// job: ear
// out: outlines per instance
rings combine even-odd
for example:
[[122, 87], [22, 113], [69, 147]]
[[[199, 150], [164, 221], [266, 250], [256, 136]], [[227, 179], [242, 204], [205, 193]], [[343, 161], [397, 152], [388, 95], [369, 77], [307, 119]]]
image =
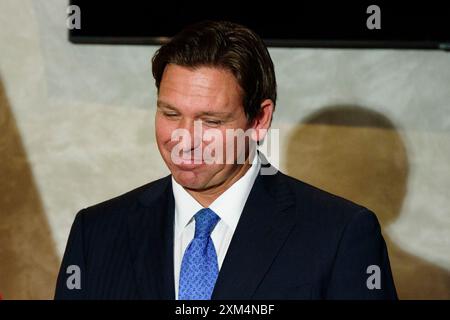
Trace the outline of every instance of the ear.
[[255, 141], [259, 142], [263, 140], [271, 124], [274, 107], [274, 102], [270, 99], [265, 99], [261, 104], [260, 109], [257, 115], [253, 121], [252, 129], [254, 129], [254, 133], [252, 133], [252, 137]]

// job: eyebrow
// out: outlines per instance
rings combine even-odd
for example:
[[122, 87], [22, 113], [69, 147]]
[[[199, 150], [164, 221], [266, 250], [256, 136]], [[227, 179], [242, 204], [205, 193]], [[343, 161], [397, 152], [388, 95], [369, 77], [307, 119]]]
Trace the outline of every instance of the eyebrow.
[[174, 107], [167, 103], [163, 102], [160, 100], [158, 100], [157, 103], [157, 107], [160, 108], [165, 108], [172, 109], [178, 111], [178, 109]]
[[[230, 116], [233, 114], [228, 112], [212, 111], [204, 111], [199, 113], [198, 112], [197, 116], [205, 116], [203, 115], [210, 116]], [[179, 112], [179, 109], [171, 105], [160, 100], [158, 100], [157, 103], [157, 108], [171, 109], [171, 110]]]

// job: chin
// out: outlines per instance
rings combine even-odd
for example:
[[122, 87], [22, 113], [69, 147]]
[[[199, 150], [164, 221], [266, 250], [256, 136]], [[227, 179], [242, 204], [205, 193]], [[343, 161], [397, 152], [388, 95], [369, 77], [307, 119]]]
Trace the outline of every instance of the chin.
[[189, 189], [200, 189], [203, 185], [202, 180], [205, 180], [200, 177], [198, 173], [196, 173], [193, 171], [175, 169], [171, 171], [171, 172], [176, 181], [182, 186]]

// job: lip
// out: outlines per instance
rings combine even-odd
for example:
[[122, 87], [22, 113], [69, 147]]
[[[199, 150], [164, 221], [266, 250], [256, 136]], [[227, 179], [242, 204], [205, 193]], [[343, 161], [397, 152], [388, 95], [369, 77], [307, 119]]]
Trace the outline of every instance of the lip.
[[187, 162], [189, 163], [184, 162], [180, 164], [173, 164], [178, 168], [184, 170], [192, 170], [201, 167], [205, 165], [205, 163], [199, 163]]
[[182, 163], [175, 163], [172, 158], [172, 164], [181, 169], [188, 170], [194, 169], [202, 166], [206, 164], [205, 163], [202, 159], [191, 158], [191, 159], [178, 158], [177, 161]]

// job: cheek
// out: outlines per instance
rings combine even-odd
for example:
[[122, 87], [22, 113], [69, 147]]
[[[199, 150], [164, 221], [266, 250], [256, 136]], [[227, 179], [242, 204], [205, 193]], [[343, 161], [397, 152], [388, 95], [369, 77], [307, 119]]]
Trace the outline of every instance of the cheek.
[[157, 142], [161, 145], [167, 143], [171, 138], [172, 131], [173, 131], [169, 122], [165, 119], [161, 117], [157, 116], [156, 115], [155, 122], [155, 133]]

